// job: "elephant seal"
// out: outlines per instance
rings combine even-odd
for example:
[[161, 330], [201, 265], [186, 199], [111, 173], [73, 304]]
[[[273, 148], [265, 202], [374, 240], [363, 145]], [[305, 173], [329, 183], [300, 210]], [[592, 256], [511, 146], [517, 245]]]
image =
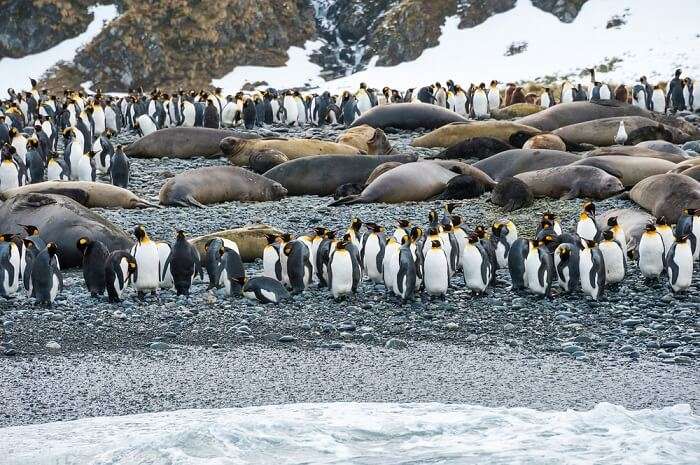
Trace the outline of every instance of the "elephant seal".
[[589, 198], [597, 200], [602, 200], [625, 191], [624, 187], [619, 179], [596, 167], [586, 166], [567, 165], [533, 171], [518, 174], [514, 176], [526, 183], [532, 191], [535, 197], [547, 197], [568, 200], [576, 198]]
[[467, 119], [452, 111], [435, 105], [423, 103], [394, 103], [396, 104], [375, 106], [358, 117], [350, 127], [365, 125], [380, 129], [392, 128], [408, 130], [415, 130], [419, 128], [432, 129], [438, 128], [447, 124], [457, 122], [466, 122]]
[[44, 194], [54, 194], [68, 197], [88, 208], [111, 208], [138, 209], [159, 206], [140, 198], [128, 190], [111, 184], [83, 181], [46, 181], [27, 185], [0, 193], [0, 200], [7, 200], [16, 196], [33, 193]]
[[522, 147], [524, 149], [543, 149], [563, 151], [567, 151], [567, 145], [559, 136], [549, 133], [545, 134], [539, 134], [528, 139]]
[[323, 196], [332, 195], [340, 185], [351, 183], [365, 184], [369, 176], [375, 168], [386, 162], [409, 163], [417, 160], [417, 155], [393, 155], [381, 156], [359, 155], [318, 155], [291, 160], [275, 167], [264, 174], [266, 178], [276, 181], [286, 188], [289, 195], [318, 195]]
[[364, 185], [369, 185], [377, 178], [384, 173], [401, 165], [403, 163], [395, 162], [385, 162], [375, 168], [368, 177]]
[[442, 200], [452, 200], [467, 199], [479, 197], [487, 191], [487, 187], [482, 180], [469, 174], [464, 174], [453, 177], [449, 180], [443, 192], [436, 198]]
[[220, 141], [225, 138], [231, 136], [242, 138], [256, 138], [260, 136], [236, 131], [196, 127], [177, 127], [158, 130], [146, 136], [142, 137], [125, 148], [124, 152], [127, 156], [137, 158], [157, 158], [166, 157], [183, 159], [201, 156], [211, 158], [223, 155], [219, 145]]
[[473, 166], [483, 171], [497, 181], [499, 181], [504, 178], [514, 176], [520, 173], [570, 164], [581, 159], [580, 156], [566, 152], [550, 150], [514, 149], [497, 154], [473, 164]]
[[265, 149], [251, 154], [249, 160], [249, 167], [254, 173], [262, 174], [283, 163], [289, 161], [288, 157], [284, 154], [274, 149]]
[[194, 206], [202, 208], [206, 205], [231, 201], [255, 202], [277, 200], [287, 196], [287, 190], [280, 184], [260, 175], [236, 166], [211, 166], [186, 171], [167, 180], [161, 188], [159, 196], [161, 205], [176, 206]]
[[430, 159], [469, 159], [473, 158], [481, 160], [504, 151], [516, 148], [510, 144], [498, 139], [490, 137], [476, 137], [467, 139], [452, 145], [433, 157], [427, 157]]
[[465, 175], [469, 175], [479, 180], [479, 182], [486, 186], [486, 190], [490, 190], [497, 184], [488, 174], [472, 165], [460, 161], [452, 160], [432, 160], [428, 161], [420, 159], [418, 163], [424, 163], [428, 162], [440, 165], [444, 168], [458, 174]]
[[641, 210], [632, 208], [626, 208], [622, 209], [616, 209], [608, 210], [596, 216], [596, 220], [599, 230], [604, 230], [608, 227], [607, 224], [609, 218], [615, 217], [625, 233], [627, 241], [626, 248], [627, 251], [636, 251], [638, 247], [640, 239], [645, 229], [646, 225], [655, 221], [653, 216]]
[[700, 165], [700, 157], [694, 157], [696, 158], [691, 158], [680, 162], [676, 164], [675, 168], [668, 172], [675, 173], [682, 173], [687, 170]]
[[[452, 123], [441, 127], [413, 140], [410, 145], [416, 147], [423, 147], [427, 148], [440, 147], [450, 147], [466, 139], [477, 137], [492, 137], [515, 146], [521, 147], [523, 142], [533, 136], [542, 132], [535, 128], [508, 121], [472, 121], [464, 123]], [[519, 144], [513, 136], [524, 137], [523, 141]]]
[[266, 237], [269, 235], [280, 235], [282, 232], [267, 225], [261, 224], [255, 224], [251, 225], [247, 225], [241, 228], [220, 231], [190, 239], [190, 243], [194, 245], [198, 251], [201, 257], [206, 257], [205, 246], [210, 240], [218, 237], [234, 241], [238, 247], [242, 261], [247, 262], [253, 262], [258, 258], [262, 258], [264, 249], [268, 244]]
[[678, 155], [665, 152], [661, 152], [637, 146], [613, 146], [611, 147], [603, 147], [586, 153], [583, 157], [593, 157], [611, 155], [634, 157], [640, 157], [656, 158], [676, 163], [683, 162], [689, 158], [685, 155]]
[[383, 130], [379, 128], [374, 128], [368, 125], [361, 125], [352, 127], [338, 137], [335, 142], [352, 146], [369, 155], [384, 155], [392, 153], [392, 147], [387, 138]]
[[361, 155], [361, 150], [348, 145], [314, 139], [284, 138], [244, 139], [236, 137], [228, 137], [221, 140], [220, 145], [222, 151], [233, 165], [240, 166], [249, 166], [251, 155], [265, 149], [272, 149], [281, 152], [290, 160], [316, 155], [335, 155], [339, 154], [352, 155]]
[[542, 131], [550, 132], [563, 127], [583, 122], [605, 118], [628, 116], [639, 116], [648, 117], [650, 112], [632, 105], [610, 100], [601, 100], [597, 101], [581, 101], [557, 104], [542, 111], [516, 120], [520, 124], [536, 128]]
[[526, 183], [514, 177], [505, 177], [499, 181], [492, 191], [491, 202], [503, 208], [503, 210], [509, 212], [532, 205], [534, 199], [534, 195], [532, 191]]
[[630, 191], [629, 196], [633, 201], [656, 217], [665, 216], [669, 224], [676, 223], [685, 208], [700, 208], [700, 182], [682, 174], [667, 173], [652, 176], [641, 181]]
[[543, 110], [542, 106], [530, 103], [516, 103], [505, 107], [491, 111], [491, 117], [497, 120], [506, 120], [528, 116], [539, 112]]
[[442, 193], [450, 179], [459, 174], [431, 161], [403, 164], [381, 175], [365, 188], [360, 195], [346, 197], [330, 204], [330, 206], [350, 205], [354, 204], [379, 202], [388, 203], [398, 203], [414, 201], [424, 201], [432, 198]]
[[133, 242], [125, 232], [102, 217], [73, 200], [62, 195], [30, 193], [14, 196], [0, 206], [0, 232], [18, 232], [20, 224], [37, 226], [40, 236], [46, 243], [53, 242], [57, 243], [60, 263], [62, 268], [80, 267], [82, 263], [83, 253], [76, 247], [79, 238], [83, 237], [102, 242], [110, 251], [130, 249]]
[[700, 166], [695, 166], [690, 168], [683, 171], [682, 172], [683, 175], [688, 176], [696, 180], [696, 181], [700, 181]]
[[649, 158], [607, 155], [605, 156], [589, 157], [573, 163], [572, 165], [576, 165], [595, 166], [620, 179], [626, 188], [631, 188], [645, 178], [658, 174], [662, 174], [674, 169], [676, 165], [672, 162], [656, 158]]
[[687, 153], [682, 149], [676, 145], [670, 142], [663, 140], [651, 140], [647, 141], [643, 141], [635, 145], [638, 147], [644, 148], [660, 152], [664, 152], [681, 156], [686, 157]]
[[620, 117], [606, 118], [569, 125], [553, 131], [553, 134], [557, 135], [567, 142], [580, 144], [585, 143], [601, 147], [614, 145], [621, 121], [624, 125], [627, 135], [627, 145], [633, 145], [648, 140], [654, 140], [661, 139], [671, 141], [675, 143], [682, 143], [689, 140], [689, 136], [677, 129], [668, 127], [648, 118], [636, 116]]

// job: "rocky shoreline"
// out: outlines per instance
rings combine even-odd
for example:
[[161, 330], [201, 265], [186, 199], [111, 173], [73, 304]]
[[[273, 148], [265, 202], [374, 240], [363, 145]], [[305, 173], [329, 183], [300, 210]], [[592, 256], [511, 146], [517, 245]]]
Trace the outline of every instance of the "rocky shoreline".
[[[403, 306], [380, 287], [365, 282], [356, 298], [336, 304], [327, 291], [313, 287], [286, 305], [262, 305], [206, 291], [206, 283], [196, 282], [188, 299], [168, 290], [139, 302], [131, 289], [117, 306], [88, 296], [80, 270], [65, 272], [66, 287], [50, 310], [35, 307], [24, 293], [12, 300], [0, 300], [0, 373], [0, 426], [75, 418], [205, 406], [216, 407], [270, 403], [340, 400], [465, 402], [545, 408], [588, 408], [603, 400], [636, 408], [686, 403], [698, 408], [698, 360], [700, 356], [700, 273], [687, 293], [672, 295], [665, 281], [645, 282], [633, 261], [624, 282], [608, 289], [602, 302], [592, 302], [580, 294], [555, 296], [552, 300], [511, 292], [508, 272], [500, 270], [498, 285], [481, 297], [471, 297], [456, 275], [446, 301], [419, 300]], [[233, 202], [202, 209], [172, 207], [141, 210], [98, 210], [101, 215], [127, 230], [142, 223], [155, 239], [173, 240], [176, 229], [184, 228], [190, 237], [260, 221], [297, 235], [321, 225], [337, 229], [346, 227], [353, 216], [392, 227], [398, 217], [425, 224], [429, 208], [441, 208], [439, 201], [395, 205], [375, 204], [328, 208], [331, 198], [307, 197], [248, 204]], [[158, 190], [167, 177], [187, 169], [227, 163], [224, 159], [163, 160], [132, 160], [132, 192], [148, 200], [157, 201]], [[531, 235], [542, 211], [557, 212], [565, 229], [573, 228], [582, 202], [540, 199], [528, 208], [508, 214], [523, 236]], [[506, 215], [485, 197], [464, 201], [457, 211], [470, 229]], [[276, 129], [270, 134], [315, 137], [332, 140], [341, 132], [339, 128]], [[391, 132], [387, 135], [400, 153], [432, 154], [436, 151], [407, 146], [415, 133]], [[490, 391], [501, 382], [500, 370], [527, 377], [507, 384], [513, 391], [513, 398]], [[166, 383], [154, 399], [147, 389], [139, 395], [130, 392], [132, 383]], [[626, 200], [597, 201], [598, 210], [633, 206]], [[536, 376], [545, 366], [554, 382], [551, 388]], [[250, 276], [261, 273], [261, 261], [246, 266]], [[114, 143], [128, 143], [134, 135], [120, 134]], [[600, 391], [590, 392], [586, 383], [601, 383]], [[374, 383], [372, 389], [350, 389]], [[392, 375], [384, 377], [379, 369], [387, 369]]]

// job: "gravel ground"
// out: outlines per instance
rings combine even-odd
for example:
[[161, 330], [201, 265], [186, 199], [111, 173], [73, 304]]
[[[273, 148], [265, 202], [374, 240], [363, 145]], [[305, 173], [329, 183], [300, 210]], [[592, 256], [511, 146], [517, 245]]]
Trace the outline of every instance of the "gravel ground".
[[[507, 271], [499, 270], [499, 284], [481, 297], [472, 298], [457, 276], [445, 301], [418, 300], [405, 306], [385, 294], [383, 287], [364, 283], [358, 296], [344, 303], [335, 303], [328, 292], [314, 287], [284, 306], [262, 305], [206, 291], [206, 283], [196, 283], [189, 299], [165, 290], [141, 303], [129, 289], [122, 304], [109, 305], [104, 298], [92, 299], [85, 290], [80, 270], [64, 273], [66, 288], [50, 310], [35, 307], [23, 294], [12, 301], [0, 301], [0, 351], [9, 357], [0, 357], [0, 412], [10, 412], [0, 422], [15, 424], [106, 413], [111, 414], [201, 406], [243, 405], [308, 400], [390, 400], [402, 366], [406, 364], [406, 400], [442, 400], [557, 408], [563, 406], [587, 407], [602, 399], [635, 407], [687, 402], [697, 405], [697, 361], [700, 356], [700, 296], [697, 275], [688, 293], [673, 295], [665, 282], [646, 283], [631, 261], [625, 282], [609, 289], [603, 301], [595, 303], [578, 294], [556, 296], [552, 301], [511, 291]], [[190, 237], [260, 221], [298, 235], [320, 225], [338, 229], [347, 227], [353, 216], [390, 227], [398, 217], [425, 224], [429, 209], [442, 207], [437, 201], [394, 205], [378, 204], [328, 208], [331, 198], [294, 197], [275, 202], [249, 203], [232, 202], [203, 209], [169, 207], [143, 210], [97, 210], [107, 218], [130, 232], [136, 224], [144, 224], [151, 237], [173, 241], [176, 229], [185, 229]], [[457, 395], [465, 385], [466, 369], [474, 357], [485, 362], [474, 367], [480, 372], [492, 370], [494, 378], [509, 363], [524, 370], [523, 376], [536, 377], [542, 359], [552, 371], [562, 369], [561, 390], [550, 404], [546, 385], [531, 395], [514, 395], [511, 403], [506, 394], [488, 393], [489, 378], [476, 390]], [[224, 159], [162, 160], [132, 160], [132, 191], [155, 202], [161, 185], [168, 176], [192, 168], [226, 163]], [[210, 385], [224, 373], [237, 373], [242, 366], [265, 367], [280, 360], [298, 367], [293, 376], [284, 370], [277, 378], [266, 372], [267, 384], [254, 385], [257, 374], [249, 372], [245, 396], [233, 377], [197, 403], [202, 390], [195, 382], [198, 366]], [[523, 236], [531, 235], [541, 212], [556, 211], [565, 229], [574, 228], [581, 201], [537, 200], [532, 207], [509, 214]], [[466, 201], [457, 210], [469, 227], [490, 222], [505, 215], [485, 197]], [[606, 386], [595, 396], [567, 405], [565, 381], [577, 387], [594, 378]], [[164, 389], [156, 399], [127, 395], [131, 375], [141, 383], [184, 383]], [[349, 389], [388, 362], [394, 375], [369, 391]], [[349, 375], [306, 379], [299, 374], [317, 372], [320, 359], [332, 374], [341, 368], [353, 372], [355, 362], [363, 361], [350, 386], [342, 383]], [[427, 373], [445, 353], [458, 353], [460, 359], [441, 369], [439, 378], [417, 377], [414, 372], [425, 361]], [[387, 135], [401, 153], [433, 154], [429, 149], [413, 149], [407, 145], [416, 133], [394, 132]], [[274, 133], [335, 139], [340, 129], [291, 130], [278, 127]], [[599, 210], [633, 206], [629, 201], [611, 200], [596, 203]], [[668, 392], [640, 392], [662, 379], [674, 385]], [[328, 389], [307, 399], [299, 394], [328, 381]], [[99, 395], [110, 399], [102, 411], [90, 386], [101, 385]], [[261, 273], [261, 261], [246, 266], [250, 276]], [[30, 396], [36, 405], [29, 410], [16, 403]], [[510, 362], [491, 352], [495, 347], [511, 355]], [[116, 142], [125, 143], [135, 137], [122, 133]], [[510, 385], [513, 390], [525, 389], [516, 379]], [[384, 346], [409, 349], [399, 352], [383, 350]], [[615, 379], [632, 381], [615, 389]], [[288, 388], [290, 395], [276, 397], [274, 393]], [[181, 363], [185, 372], [170, 375]], [[230, 370], [216, 365], [231, 360]], [[183, 347], [176, 351], [160, 351], [172, 347]], [[436, 397], [429, 395], [437, 384]], [[509, 368], [514, 377], [519, 369]]]
[[603, 401], [637, 409], [687, 403], [697, 410], [700, 406], [699, 373], [691, 366], [659, 365], [646, 361], [622, 362], [612, 357], [589, 363], [566, 360], [559, 356], [496, 347], [474, 349], [453, 344], [415, 343], [403, 351], [351, 344], [338, 351], [254, 344], [223, 349], [180, 347], [165, 351], [118, 351], [7, 359], [0, 380], [0, 427], [108, 415], [118, 415], [190, 408], [219, 408], [302, 402], [436, 402], [476, 404], [493, 407], [528, 407], [540, 409], [589, 409]]

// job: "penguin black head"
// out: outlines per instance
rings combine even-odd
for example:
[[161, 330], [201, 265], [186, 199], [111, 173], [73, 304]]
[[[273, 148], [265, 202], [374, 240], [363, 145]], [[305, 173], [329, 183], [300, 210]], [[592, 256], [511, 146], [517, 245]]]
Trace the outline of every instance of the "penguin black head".
[[655, 232], [656, 230], [655, 224], [653, 223], [648, 223], [645, 227], [645, 231], [648, 232]]
[[287, 243], [288, 242], [292, 241], [292, 237], [290, 233], [284, 233], [279, 236], [283, 242]]
[[292, 245], [289, 241], [288, 243], [286, 243], [283, 249], [283, 253], [287, 256], [288, 256], [291, 254], [293, 247], [293, 243]]
[[698, 209], [694, 208], [685, 208], [684, 211], [685, 214], [693, 216], [697, 214], [698, 214]]
[[431, 246], [433, 249], [437, 248], [441, 248], [441, 242], [438, 240], [432, 240], [431, 242]]
[[583, 211], [593, 216], [595, 216], [596, 212], [596, 208], [594, 203], [590, 202], [588, 202], [584, 204]]
[[501, 233], [505, 226], [504, 224], [499, 222], [495, 222], [491, 227], [492, 233], [495, 236], [501, 236]]
[[613, 239], [613, 234], [612, 230], [608, 229], [607, 229], [603, 232], [602, 236], [604, 240], [609, 241]]
[[490, 86], [492, 87], [497, 85], [498, 83], [498, 81], [497, 80], [493, 80], [490, 82]]
[[84, 155], [88, 156], [89, 158], [93, 158], [95, 156], [95, 152], [92, 150], [91, 150]]
[[456, 215], [452, 215], [451, 217], [451, 221], [453, 226], [456, 227], [460, 226], [462, 224], [462, 220], [461, 216]]
[[608, 226], [612, 228], [613, 227], [618, 226], [618, 224], [617, 217], [615, 216], [608, 218], [607, 223]]
[[0, 242], [12, 242], [15, 236], [15, 234], [5, 233], [0, 235]]
[[596, 247], [597, 243], [593, 240], [583, 239], [585, 240], [583, 240], [588, 248], [592, 248]]
[[407, 235], [403, 235], [401, 239], [401, 245], [405, 245], [411, 243], [411, 238]]
[[468, 242], [471, 244], [473, 244], [478, 243], [480, 239], [477, 233], [471, 233], [468, 238]]
[[428, 233], [429, 236], [437, 236], [439, 233], [438, 229], [434, 227], [430, 227], [432, 228], [429, 228]]
[[337, 242], [336, 245], [336, 250], [340, 249], [341, 250], [347, 249], [346, 248], [349, 242], [349, 241], [344, 238], [343, 240]]
[[556, 250], [558, 254], [562, 260], [567, 260], [570, 255], [570, 251], [569, 247], [565, 246], [564, 247], [560, 247], [556, 249]]
[[438, 214], [436, 210], [432, 209], [431, 209], [428, 214], [428, 217], [429, 223], [434, 224], [438, 222]]
[[351, 229], [356, 232], [360, 232], [359, 231], [363, 223], [362, 222], [359, 218], [353, 218], [351, 222]]
[[366, 89], [367, 87], [366, 83], [362, 82], [361, 84], [360, 82], [360, 89]]
[[451, 223], [447, 223], [443, 224], [443, 231], [446, 232], [450, 232], [454, 229], [453, 228]]
[[9, 131], [9, 134], [11, 138], [16, 136], [20, 133], [19, 132], [16, 127], [11, 127]]
[[133, 257], [129, 257], [128, 259], [127, 257], [128, 267], [128, 276], [132, 275], [136, 272], [137, 268], [137, 264], [135, 260]]
[[678, 77], [682, 74], [682, 70], [680, 69], [676, 69], [675, 74], [676, 77]]
[[368, 230], [374, 233], [378, 233], [382, 232], [384, 228], [381, 226], [375, 223], [367, 223], [365, 224]]
[[409, 220], [401, 219], [399, 220], [398, 221], [398, 226], [402, 228], [407, 228], [411, 226], [411, 222]]
[[480, 89], [484, 90], [485, 88], [485, 82], [484, 84], [483, 82], [479, 84], [479, 89]]
[[328, 229], [324, 227], [318, 227], [314, 228], [314, 231], [317, 236], [324, 237], [328, 231]]
[[668, 226], [668, 223], [665, 216], [660, 216], [656, 221], [656, 225], [664, 226]]
[[134, 231], [134, 235], [139, 242], [140, 242], [146, 238], [147, 236], [145, 229], [142, 225], [139, 225], [135, 227]]
[[20, 226], [24, 229], [28, 236], [38, 235], [39, 234], [39, 230], [36, 226], [32, 225], [18, 225]]
[[331, 240], [335, 239], [336, 235], [336, 232], [331, 230], [329, 230], [325, 233], [324, 237]]
[[477, 234], [480, 239], [482, 239], [486, 237], [486, 231], [485, 227], [481, 225], [477, 225], [474, 232]]
[[423, 229], [417, 226], [413, 227], [410, 234], [411, 238], [414, 242], [418, 240], [422, 235], [423, 237]]
[[49, 242], [46, 247], [47, 250], [50, 256], [54, 256], [58, 251], [58, 249], [57, 245], [53, 242]]
[[81, 237], [77, 242], [76, 244], [76, 248], [82, 252], [84, 255], [86, 251], [91, 242], [89, 238], [85, 237]]
[[547, 246], [552, 243], [556, 241], [556, 239], [553, 235], [547, 234], [540, 240], [541, 244]]
[[176, 235], [177, 239], [185, 240], [186, 239], [185, 232], [182, 230], [178, 230]]
[[450, 215], [458, 205], [457, 203], [446, 203], [444, 206], [444, 208]]

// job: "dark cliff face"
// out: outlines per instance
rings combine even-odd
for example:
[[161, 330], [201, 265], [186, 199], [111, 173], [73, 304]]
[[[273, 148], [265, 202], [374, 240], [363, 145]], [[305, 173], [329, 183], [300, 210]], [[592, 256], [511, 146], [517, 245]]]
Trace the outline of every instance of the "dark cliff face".
[[88, 0], [50, 1], [4, 0], [0, 5], [0, 59], [7, 57], [16, 58], [40, 52], [49, 48], [64, 40], [78, 35], [86, 30], [93, 17], [87, 10], [88, 6], [95, 2]]
[[[89, 44], [80, 50], [72, 63], [62, 63], [51, 71], [44, 83], [55, 89], [65, 86], [74, 87], [85, 81], [92, 81], [95, 87], [122, 91], [135, 86], [202, 87], [240, 65], [282, 66], [287, 60], [287, 49], [291, 46], [303, 46], [306, 40], [320, 40], [324, 45], [312, 55], [312, 60], [321, 65], [326, 80], [364, 69], [374, 55], [379, 57], [378, 64], [386, 66], [416, 59], [425, 49], [437, 45], [446, 17], [457, 15], [460, 19], [459, 28], [475, 27], [496, 14], [513, 9], [517, 0], [223, 0], [213, 3], [202, 0], [116, 0], [120, 14]], [[35, 0], [29, 9], [26, 0], [6, 0], [7, 5], [0, 20], [0, 56], [18, 57], [44, 50], [85, 30], [92, 18], [86, 9], [97, 0]], [[567, 22], [572, 22], [586, 0], [532, 0], [533, 5]]]

